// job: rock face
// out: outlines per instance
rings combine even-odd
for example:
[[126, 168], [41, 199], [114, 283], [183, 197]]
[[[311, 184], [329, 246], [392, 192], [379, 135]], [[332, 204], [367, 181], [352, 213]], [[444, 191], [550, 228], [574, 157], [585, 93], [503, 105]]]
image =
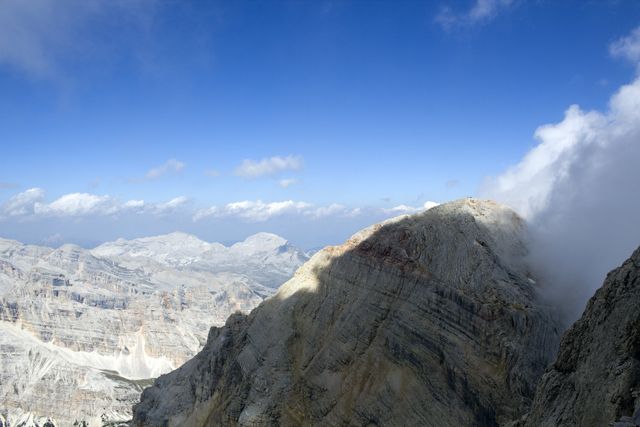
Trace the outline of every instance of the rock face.
[[[239, 311], [247, 313], [273, 292], [278, 280], [283, 284], [306, 259], [302, 251], [278, 236], [262, 233], [230, 248], [204, 242], [183, 232], [164, 236], [105, 244], [90, 251], [66, 243], [58, 249], [24, 245], [14, 241], [0, 239], [0, 426], [5, 421], [15, 426], [24, 421], [27, 425], [44, 424], [49, 417], [56, 426], [72, 425], [76, 421], [94, 426], [130, 420], [132, 404], [137, 403], [142, 387], [152, 384], [150, 380], [179, 366], [194, 356], [204, 345], [211, 325], [223, 325], [230, 314]], [[260, 262], [265, 264], [265, 272], [253, 274]]]
[[536, 427], [549, 426], [604, 426], [625, 416], [632, 416], [640, 402], [640, 247], [622, 266], [610, 272], [603, 285], [589, 301], [582, 317], [564, 333], [556, 360], [548, 369], [540, 383], [531, 411], [526, 419], [526, 426]]
[[534, 278], [521, 261], [525, 254], [523, 221], [511, 209], [486, 201], [462, 199], [414, 215], [396, 218], [363, 230], [339, 247], [326, 247], [295, 273], [295, 277], [248, 315], [238, 313], [230, 317], [223, 328], [212, 328], [203, 351], [179, 369], [157, 379], [152, 387], [144, 390], [140, 403], [134, 407], [134, 426], [409, 426], [496, 426], [518, 418], [528, 410], [539, 378], [555, 355], [561, 327], [538, 297]]

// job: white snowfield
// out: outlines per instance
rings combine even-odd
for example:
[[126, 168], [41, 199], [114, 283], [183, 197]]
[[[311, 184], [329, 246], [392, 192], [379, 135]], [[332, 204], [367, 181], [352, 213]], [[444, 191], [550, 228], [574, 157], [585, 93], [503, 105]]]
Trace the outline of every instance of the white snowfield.
[[72, 425], [77, 421], [92, 426], [122, 422], [131, 418], [131, 406], [136, 402], [143, 387], [151, 384], [149, 380], [178, 367], [195, 355], [204, 346], [210, 326], [221, 326], [229, 315], [238, 310], [248, 312], [273, 293], [308, 259], [303, 251], [277, 236], [263, 232], [229, 248], [217, 243], [207, 243], [191, 235], [176, 232], [163, 236], [106, 243], [90, 251], [68, 243], [57, 249], [22, 244], [11, 240], [0, 239], [0, 425], [44, 426], [48, 421], [57, 426]]

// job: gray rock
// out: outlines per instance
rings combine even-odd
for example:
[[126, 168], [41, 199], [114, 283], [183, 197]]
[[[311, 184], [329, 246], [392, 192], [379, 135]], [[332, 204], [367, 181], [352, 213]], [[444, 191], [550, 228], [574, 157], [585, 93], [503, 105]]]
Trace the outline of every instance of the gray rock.
[[[150, 384], [150, 380], [179, 366], [194, 356], [204, 345], [211, 325], [222, 326], [229, 315], [239, 310], [247, 313], [272, 293], [279, 277], [283, 284], [304, 261], [296, 256], [303, 252], [278, 236], [261, 233], [232, 248], [207, 243], [183, 233], [107, 244], [90, 251], [68, 243], [57, 249], [19, 244], [15, 241], [0, 239], [0, 425], [42, 426], [50, 419], [58, 426], [71, 426], [76, 420], [92, 427], [131, 420], [131, 407], [138, 401], [142, 388]], [[254, 276], [260, 262], [264, 262], [265, 271]], [[259, 283], [264, 278], [269, 286]], [[219, 257], [216, 248], [223, 248]]]
[[538, 296], [534, 278], [523, 263], [525, 227], [522, 219], [510, 209], [485, 200], [462, 199], [410, 216], [396, 218], [361, 231], [340, 247], [328, 247], [316, 254], [279, 291], [247, 315], [238, 313], [230, 317], [223, 328], [212, 328], [203, 351], [179, 369], [157, 379], [152, 387], [144, 390], [140, 403], [134, 407], [134, 426], [411, 426], [495, 426], [519, 419], [528, 410], [538, 381], [555, 355], [561, 326]]
[[603, 285], [589, 301], [582, 317], [564, 333], [555, 362], [549, 366], [538, 388], [526, 425], [531, 427], [556, 426], [605, 426], [616, 420], [633, 426], [638, 419], [630, 418], [640, 403], [640, 280], [640, 247], [622, 266], [610, 272]]

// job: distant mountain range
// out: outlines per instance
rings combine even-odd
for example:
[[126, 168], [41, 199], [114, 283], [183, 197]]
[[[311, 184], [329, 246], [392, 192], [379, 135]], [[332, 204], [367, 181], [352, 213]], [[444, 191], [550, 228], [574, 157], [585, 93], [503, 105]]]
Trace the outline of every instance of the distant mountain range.
[[[211, 325], [222, 325], [229, 315], [237, 311], [248, 313], [292, 276], [308, 258], [303, 251], [275, 234], [259, 233], [228, 248], [218, 243], [207, 243], [189, 234], [177, 232], [162, 236], [105, 243], [91, 250], [65, 243], [57, 248], [27, 245], [0, 238], [0, 424], [42, 426], [50, 417], [58, 426], [84, 422], [91, 426], [122, 422], [131, 418], [131, 406], [138, 400], [141, 389], [152, 378], [176, 368], [192, 357], [203, 347]], [[45, 242], [56, 247], [62, 238], [54, 236]]]

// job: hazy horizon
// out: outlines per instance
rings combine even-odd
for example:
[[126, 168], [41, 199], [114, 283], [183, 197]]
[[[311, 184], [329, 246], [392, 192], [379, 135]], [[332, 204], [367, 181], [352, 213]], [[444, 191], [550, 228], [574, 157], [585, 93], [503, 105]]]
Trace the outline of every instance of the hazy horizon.
[[533, 257], [564, 284], [563, 298], [572, 299], [574, 292], [590, 294], [609, 269], [619, 265], [640, 242], [640, 228], [637, 224], [640, 152], [640, 3], [632, 1], [572, 2], [501, 0], [370, 2], [345, 1], [201, 2], [24, 1], [6, 0], [0, 4], [0, 124], [0, 237], [32, 244], [57, 233], [76, 241], [101, 242], [146, 237], [182, 231], [209, 242], [236, 242], [261, 231], [277, 234], [304, 249], [342, 243], [354, 233], [382, 220], [471, 195], [509, 205], [526, 218], [534, 234]]

